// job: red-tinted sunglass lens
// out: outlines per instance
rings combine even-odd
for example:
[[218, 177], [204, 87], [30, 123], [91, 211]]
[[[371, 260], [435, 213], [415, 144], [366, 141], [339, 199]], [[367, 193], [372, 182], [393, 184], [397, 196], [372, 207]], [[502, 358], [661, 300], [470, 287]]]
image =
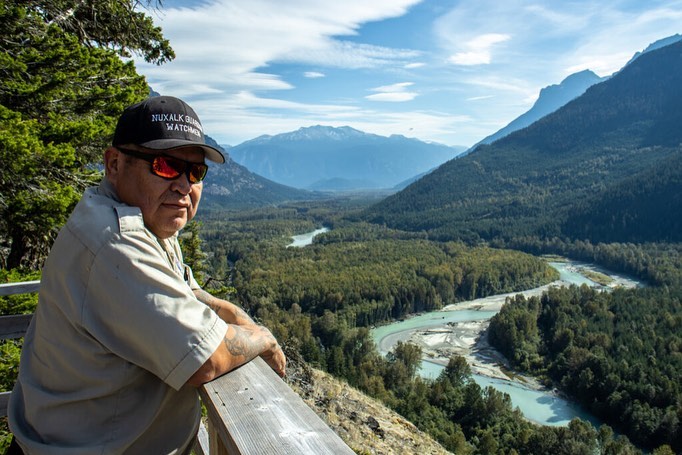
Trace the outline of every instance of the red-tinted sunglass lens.
[[159, 156], [154, 159], [152, 165], [152, 169], [155, 174], [166, 179], [174, 179], [184, 172], [185, 168], [185, 163], [168, 157]]
[[186, 174], [191, 184], [198, 183], [204, 179], [207, 173], [208, 167], [206, 164], [200, 163], [190, 163], [170, 157], [162, 156], [157, 156], [152, 165], [152, 169], [155, 174], [166, 179], [173, 179], [177, 178], [182, 174]]
[[203, 180], [207, 174], [208, 166], [204, 164], [191, 164], [188, 176], [190, 183], [197, 183]]

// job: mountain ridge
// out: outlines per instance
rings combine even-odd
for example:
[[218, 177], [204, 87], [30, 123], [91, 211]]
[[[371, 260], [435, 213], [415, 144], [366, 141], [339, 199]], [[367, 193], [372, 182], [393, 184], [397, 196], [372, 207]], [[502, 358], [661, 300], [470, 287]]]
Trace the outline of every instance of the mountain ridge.
[[[230, 153], [234, 160], [259, 175], [278, 183], [302, 189], [315, 188], [321, 190], [351, 189], [352, 182], [361, 182], [362, 189], [376, 189], [389, 188], [420, 173], [425, 172], [459, 154], [465, 147], [452, 147], [435, 143], [429, 143], [399, 135], [383, 136], [363, 132], [350, 127], [315, 126], [303, 127], [295, 131], [272, 136], [264, 135], [230, 148]], [[334, 182], [343, 182], [340, 188], [334, 186]], [[326, 187], [325, 182], [333, 184]]]
[[320, 198], [321, 194], [289, 187], [269, 180], [250, 171], [245, 167], [240, 165], [233, 160], [228, 152], [207, 134], [205, 138], [207, 143], [221, 150], [225, 156], [225, 163], [220, 165], [209, 163], [209, 171], [204, 182], [203, 196], [207, 205], [212, 207], [229, 208], [246, 208], [277, 204], [289, 201], [308, 200]]
[[[679, 108], [682, 103], [682, 41], [642, 55], [607, 81], [591, 86], [584, 94], [529, 126], [487, 145], [481, 145], [474, 152], [448, 162], [400, 192], [375, 205], [365, 213], [368, 220], [407, 230], [424, 230], [443, 238], [457, 237], [472, 241], [522, 235], [556, 236], [569, 234], [577, 238], [587, 238], [588, 233], [573, 226], [570, 231], [565, 223], [572, 209], [604, 197], [608, 189], [619, 185], [624, 179], [642, 172], [654, 173], [668, 159], [679, 154], [682, 141], [682, 113]], [[647, 231], [641, 220], [634, 230]], [[675, 217], [676, 213], [666, 213], [664, 217]]]
[[[463, 155], [468, 154], [481, 144], [489, 144], [511, 133], [527, 126], [565, 105], [570, 101], [581, 95], [591, 86], [609, 79], [612, 75], [601, 77], [587, 69], [568, 76], [558, 84], [554, 84], [541, 89], [538, 98], [532, 107], [501, 129], [478, 142], [467, 150]], [[643, 50], [635, 53], [624, 67], [629, 65], [642, 55], [682, 40], [682, 35], [677, 34], [656, 41], [650, 44]]]
[[541, 89], [538, 98], [532, 108], [513, 120], [503, 128], [481, 140], [465, 152], [467, 154], [474, 150], [478, 146], [482, 144], [489, 144], [518, 130], [528, 126], [543, 117], [553, 112], [584, 93], [588, 88], [607, 79], [598, 76], [590, 70], [584, 70], [568, 76], [558, 84], [551, 85]]

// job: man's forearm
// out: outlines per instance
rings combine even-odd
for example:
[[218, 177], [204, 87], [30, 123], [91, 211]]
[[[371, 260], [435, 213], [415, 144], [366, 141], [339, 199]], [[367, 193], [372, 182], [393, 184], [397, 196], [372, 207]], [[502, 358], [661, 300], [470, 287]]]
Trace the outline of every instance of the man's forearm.
[[217, 313], [219, 317], [229, 324], [242, 325], [255, 325], [254, 321], [244, 310], [230, 302], [222, 299], [220, 299], [201, 289], [194, 289], [193, 291], [198, 300], [205, 304], [210, 308]]
[[267, 328], [256, 325], [241, 325], [229, 324], [223, 342], [219, 345], [211, 356], [189, 379], [187, 383], [193, 386], [199, 386], [204, 383], [212, 380], [251, 360], [257, 356], [261, 356], [275, 372], [281, 376], [285, 376], [286, 364], [286, 358], [275, 338]]

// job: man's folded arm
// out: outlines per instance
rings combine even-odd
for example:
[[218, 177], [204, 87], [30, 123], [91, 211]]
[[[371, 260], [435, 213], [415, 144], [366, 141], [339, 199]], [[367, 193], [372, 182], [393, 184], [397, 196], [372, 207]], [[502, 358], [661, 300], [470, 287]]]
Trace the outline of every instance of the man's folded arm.
[[275, 338], [267, 328], [257, 325], [243, 325], [229, 324], [223, 342], [219, 344], [217, 348], [211, 356], [190, 378], [187, 382], [190, 385], [197, 387], [218, 377], [248, 362], [257, 356], [261, 356], [277, 374], [284, 377], [285, 373], [286, 358]]

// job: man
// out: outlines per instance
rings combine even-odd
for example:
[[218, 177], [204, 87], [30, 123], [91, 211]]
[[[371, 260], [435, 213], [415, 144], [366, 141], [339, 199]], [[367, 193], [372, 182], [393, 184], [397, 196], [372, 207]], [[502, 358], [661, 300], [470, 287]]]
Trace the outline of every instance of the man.
[[200, 122], [192, 108], [175, 97], [154, 97], [126, 109], [119, 120], [111, 147], [104, 152], [105, 176], [98, 188], [88, 188], [54, 243], [44, 268], [37, 309], [25, 338], [18, 379], [10, 401], [8, 414], [11, 431], [22, 450], [30, 454], [188, 454], [199, 424], [200, 408], [196, 387], [260, 355], [282, 377], [285, 372], [285, 356], [269, 330], [254, 323], [243, 310], [200, 289], [188, 267], [183, 264], [176, 233], [196, 214], [207, 169], [204, 158], [222, 164], [225, 158], [218, 150], [206, 145]]

